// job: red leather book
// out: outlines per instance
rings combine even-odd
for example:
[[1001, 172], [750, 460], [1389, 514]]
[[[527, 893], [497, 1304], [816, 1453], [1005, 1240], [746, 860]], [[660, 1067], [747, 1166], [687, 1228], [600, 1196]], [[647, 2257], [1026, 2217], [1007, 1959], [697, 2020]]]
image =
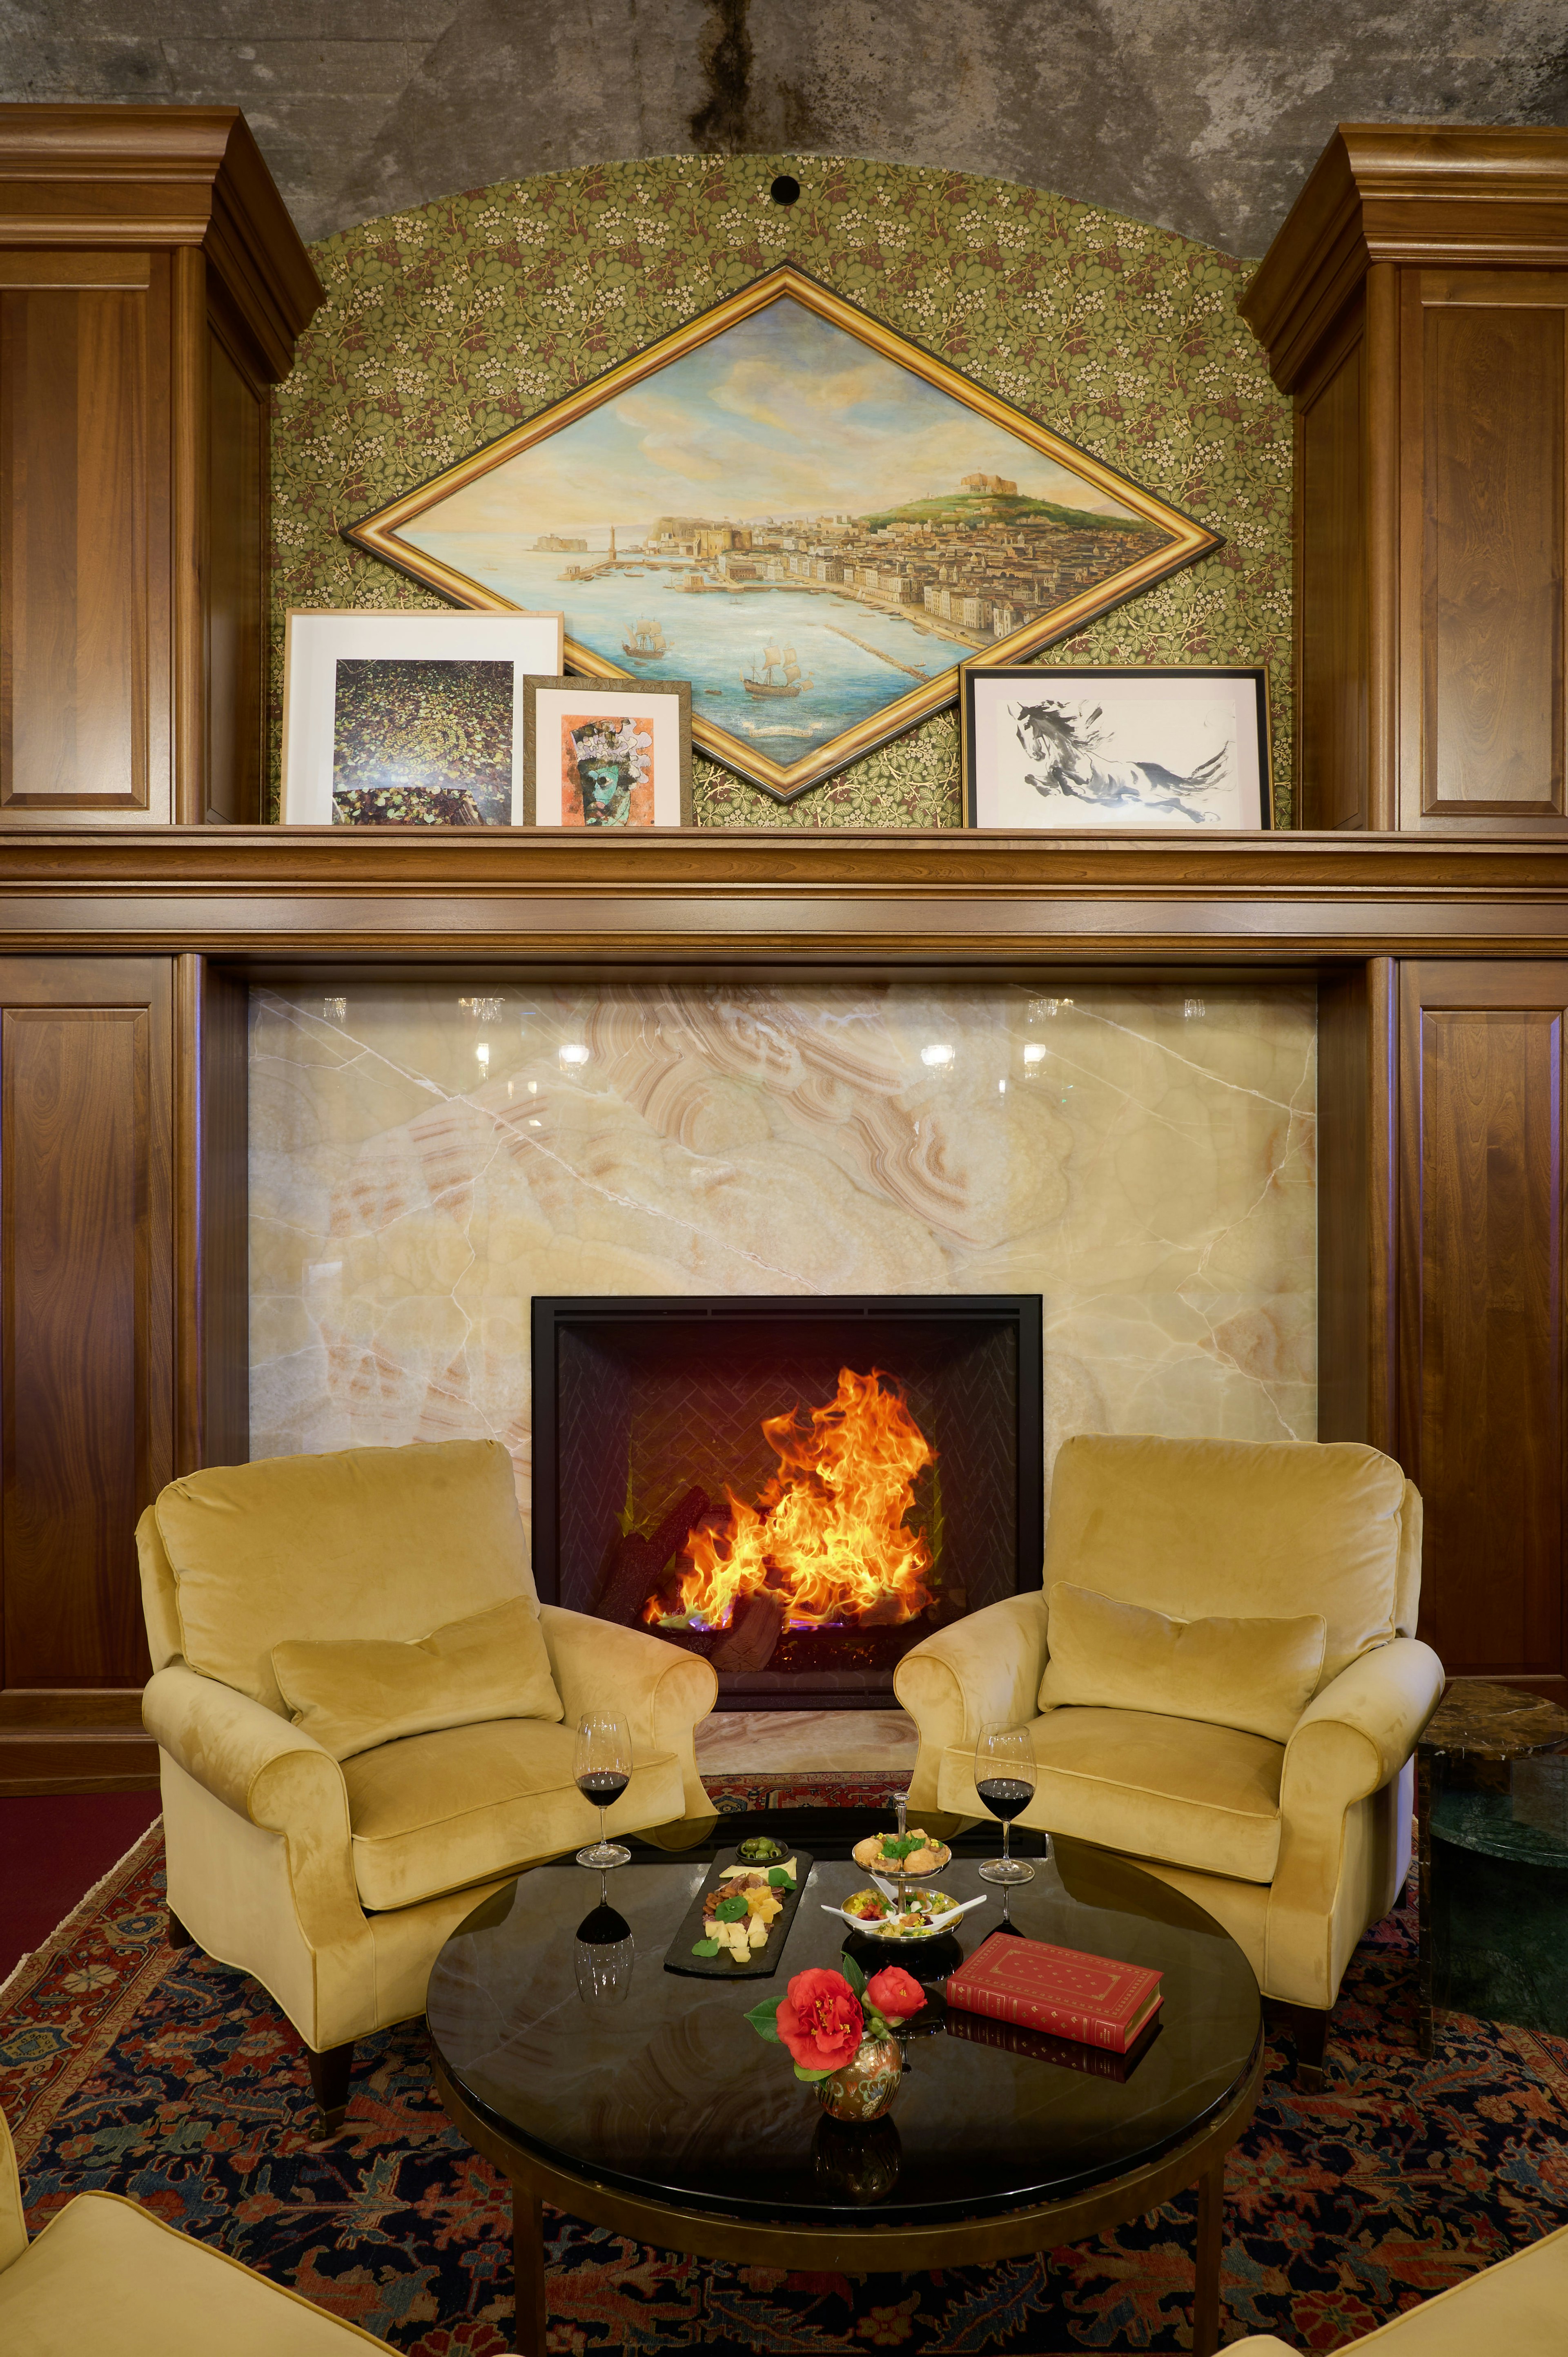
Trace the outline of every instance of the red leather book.
[[1160, 1972], [1003, 1932], [993, 1932], [947, 1980], [945, 1994], [948, 2006], [1122, 2054], [1135, 2043], [1162, 2004]]

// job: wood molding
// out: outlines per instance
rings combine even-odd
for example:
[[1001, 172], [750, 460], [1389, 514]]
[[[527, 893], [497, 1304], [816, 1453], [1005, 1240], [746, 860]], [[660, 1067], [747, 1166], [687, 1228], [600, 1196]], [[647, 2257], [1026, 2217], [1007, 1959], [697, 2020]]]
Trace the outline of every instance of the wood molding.
[[544, 830], [95, 827], [21, 832], [0, 839], [0, 950], [198, 954], [234, 961], [300, 960], [322, 968], [410, 959], [421, 964], [583, 961], [600, 966], [829, 962], [888, 969], [1041, 969], [1066, 959], [1299, 963], [1390, 955], [1559, 955], [1568, 942], [1568, 849], [1541, 837], [1467, 839], [1347, 833], [1186, 838], [1107, 834], [1042, 837], [955, 830], [901, 833], [663, 831], [614, 839]]
[[9, 103], [0, 105], [0, 247], [199, 247], [251, 333], [274, 382], [288, 373], [295, 343], [325, 296], [320, 280], [242, 114], [234, 108]]
[[1466, 267], [1568, 267], [1568, 129], [1351, 124], [1339, 125], [1240, 300], [1240, 313], [1266, 350], [1272, 375], [1282, 392], [1294, 393], [1316, 349], [1374, 264], [1451, 263]]

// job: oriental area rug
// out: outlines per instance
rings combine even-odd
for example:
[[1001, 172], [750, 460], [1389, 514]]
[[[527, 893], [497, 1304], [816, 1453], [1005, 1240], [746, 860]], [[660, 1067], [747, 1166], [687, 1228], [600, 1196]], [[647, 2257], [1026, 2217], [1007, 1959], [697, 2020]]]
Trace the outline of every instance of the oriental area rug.
[[[0, 1992], [0, 2103], [14, 2126], [33, 2230], [79, 2190], [117, 2190], [415, 2357], [499, 2357], [510, 2348], [510, 2204], [503, 2183], [446, 2124], [431, 2082], [422, 2027], [410, 2024], [360, 2046], [344, 2132], [319, 2142], [295, 2035], [256, 1984], [188, 1950], [177, 1955], [165, 1944], [160, 1834], [156, 1824]], [[1415, 1919], [1411, 1896], [1357, 1951], [1333, 2022], [1325, 2091], [1308, 2096], [1291, 2083], [1289, 2041], [1276, 2040], [1258, 2115], [1229, 2162], [1224, 2338], [1273, 2330], [1299, 2350], [1329, 2351], [1568, 2221], [1568, 2043], [1463, 2018], [1441, 2024], [1430, 2062], [1415, 2050]], [[1083, 2244], [1032, 2259], [917, 2276], [860, 2279], [702, 2262], [650, 2250], [566, 2216], [549, 2214], [551, 2347], [564, 2357], [698, 2350], [721, 2357], [868, 2357], [873, 2351], [1028, 2357], [1083, 2351], [1175, 2351], [1188, 2347], [1195, 2203], [1187, 2199]]]

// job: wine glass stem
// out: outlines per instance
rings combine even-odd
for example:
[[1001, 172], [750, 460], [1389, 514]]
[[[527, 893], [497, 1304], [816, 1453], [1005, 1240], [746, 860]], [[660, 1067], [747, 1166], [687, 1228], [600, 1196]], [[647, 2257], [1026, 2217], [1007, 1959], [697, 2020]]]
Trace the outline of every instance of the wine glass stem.
[[1010, 1829], [1011, 1820], [1006, 1818], [1004, 1822], [1004, 1864], [1010, 1863]]
[[598, 1839], [601, 1852], [606, 1845], [606, 1807], [602, 1802], [599, 1806], [600, 1824], [600, 1830]]

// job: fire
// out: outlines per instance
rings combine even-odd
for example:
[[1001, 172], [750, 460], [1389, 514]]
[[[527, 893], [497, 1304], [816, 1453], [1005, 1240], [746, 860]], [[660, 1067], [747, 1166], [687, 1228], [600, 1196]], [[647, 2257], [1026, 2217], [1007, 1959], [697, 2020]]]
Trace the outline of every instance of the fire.
[[780, 1601], [787, 1627], [810, 1629], [854, 1620], [876, 1623], [906, 1622], [932, 1601], [925, 1582], [933, 1559], [925, 1534], [905, 1528], [917, 1475], [936, 1458], [896, 1387], [884, 1390], [879, 1370], [862, 1375], [843, 1368], [835, 1398], [800, 1421], [800, 1408], [763, 1421], [761, 1428], [780, 1462], [754, 1507], [727, 1491], [730, 1526], [716, 1533], [700, 1525], [675, 1566], [681, 1577], [678, 1602], [651, 1598], [643, 1616], [652, 1621], [672, 1609], [706, 1627], [729, 1627], [736, 1604], [767, 1588]]

